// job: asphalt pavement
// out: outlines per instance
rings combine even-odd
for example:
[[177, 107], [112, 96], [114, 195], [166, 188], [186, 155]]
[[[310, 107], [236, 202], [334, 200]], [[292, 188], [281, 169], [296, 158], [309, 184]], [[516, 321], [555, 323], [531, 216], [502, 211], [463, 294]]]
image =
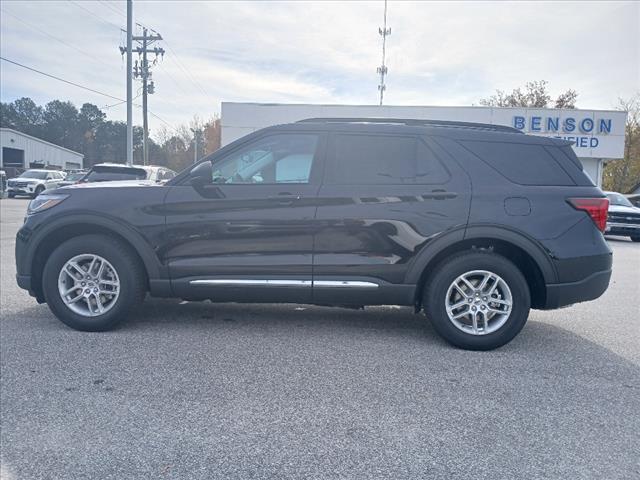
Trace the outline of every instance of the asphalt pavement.
[[610, 239], [614, 254], [614, 273], [610, 288], [601, 299], [556, 311], [534, 311], [521, 334], [507, 346], [493, 352], [469, 352], [453, 348], [439, 339], [424, 317], [407, 308], [377, 307], [360, 311], [299, 305], [251, 305], [196, 303], [148, 298], [141, 309], [118, 330], [106, 333], [81, 333], [68, 328], [15, 284], [14, 239], [26, 210], [27, 200], [5, 199], [0, 200], [0, 374], [0, 471], [2, 479], [127, 479], [131, 478], [232, 479], [639, 479], [640, 471], [640, 246], [625, 239]]

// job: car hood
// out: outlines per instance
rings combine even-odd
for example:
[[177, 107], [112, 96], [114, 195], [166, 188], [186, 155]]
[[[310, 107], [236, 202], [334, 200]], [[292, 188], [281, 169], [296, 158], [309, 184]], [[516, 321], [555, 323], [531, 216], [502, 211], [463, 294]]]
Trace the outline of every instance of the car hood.
[[121, 180], [117, 181], [94, 182], [78, 183], [62, 187], [68, 189], [103, 188], [111, 188], [134, 187], [145, 187], [162, 186], [162, 184], [151, 180]]
[[631, 213], [640, 214], [640, 208], [624, 206], [616, 205], [610, 205], [608, 209], [609, 212], [620, 213]]

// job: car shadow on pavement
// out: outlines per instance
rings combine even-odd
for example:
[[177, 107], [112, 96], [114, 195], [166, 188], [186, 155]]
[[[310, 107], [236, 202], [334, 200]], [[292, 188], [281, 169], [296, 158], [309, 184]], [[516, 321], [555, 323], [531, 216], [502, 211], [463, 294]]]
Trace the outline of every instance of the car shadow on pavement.
[[[156, 338], [164, 334], [199, 335], [208, 334], [214, 336], [223, 332], [228, 339], [230, 335], [283, 336], [326, 335], [336, 338], [349, 339], [352, 335], [383, 342], [410, 344], [476, 356], [491, 355], [493, 352], [469, 352], [452, 347], [439, 337], [423, 313], [415, 314], [413, 308], [390, 306], [355, 309], [296, 304], [248, 304], [201, 302], [192, 302], [148, 297], [144, 303], [131, 313], [130, 317], [112, 331], [92, 333], [88, 332], [76, 332], [63, 324], [43, 305], [30, 307], [20, 312], [19, 316], [26, 325], [45, 329], [49, 332], [62, 331], [71, 334], [98, 336], [119, 336], [148, 334]], [[604, 365], [621, 361], [628, 363], [631, 368], [640, 373], [640, 367], [599, 345], [557, 325], [530, 319], [520, 334], [508, 344], [494, 351], [493, 354], [514, 353], [518, 355], [534, 354], [527, 363], [535, 362], [537, 358], [573, 358], [572, 363], [579, 359], [590, 364]], [[606, 359], [602, 356], [616, 357], [621, 360]], [[640, 395], [640, 383], [636, 387]]]

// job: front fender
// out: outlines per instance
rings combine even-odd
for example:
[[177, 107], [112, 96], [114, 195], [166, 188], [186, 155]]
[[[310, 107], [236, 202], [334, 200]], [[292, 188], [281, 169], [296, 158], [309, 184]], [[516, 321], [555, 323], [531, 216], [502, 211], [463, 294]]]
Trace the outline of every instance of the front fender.
[[149, 279], [168, 278], [168, 270], [161, 263], [152, 246], [142, 234], [127, 224], [116, 218], [93, 212], [91, 214], [85, 213], [69, 213], [49, 220], [44, 224], [38, 226], [29, 232], [19, 231], [18, 236], [29, 236], [21, 240], [28, 242], [28, 247], [24, 251], [24, 256], [21, 263], [23, 267], [19, 273], [30, 274], [37, 253], [45, 240], [53, 234], [63, 229], [67, 229], [82, 225], [83, 230], [89, 230], [93, 227], [100, 231], [109, 231], [121, 237], [132, 246], [139, 256], [145, 266]]

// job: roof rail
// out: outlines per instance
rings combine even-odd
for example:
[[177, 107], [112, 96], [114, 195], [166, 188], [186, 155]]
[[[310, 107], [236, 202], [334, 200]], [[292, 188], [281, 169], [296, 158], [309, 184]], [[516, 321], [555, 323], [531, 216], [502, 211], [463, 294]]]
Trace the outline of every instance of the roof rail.
[[389, 118], [362, 118], [348, 117], [344, 118], [334, 117], [336, 118], [328, 117], [327, 118], [319, 117], [317, 118], [310, 118], [297, 121], [296, 123], [369, 123], [392, 124], [397, 124], [411, 126], [424, 126], [443, 127], [464, 128], [495, 131], [497, 132], [520, 133], [524, 133], [516, 128], [500, 125], [480, 123], [453, 121]]

